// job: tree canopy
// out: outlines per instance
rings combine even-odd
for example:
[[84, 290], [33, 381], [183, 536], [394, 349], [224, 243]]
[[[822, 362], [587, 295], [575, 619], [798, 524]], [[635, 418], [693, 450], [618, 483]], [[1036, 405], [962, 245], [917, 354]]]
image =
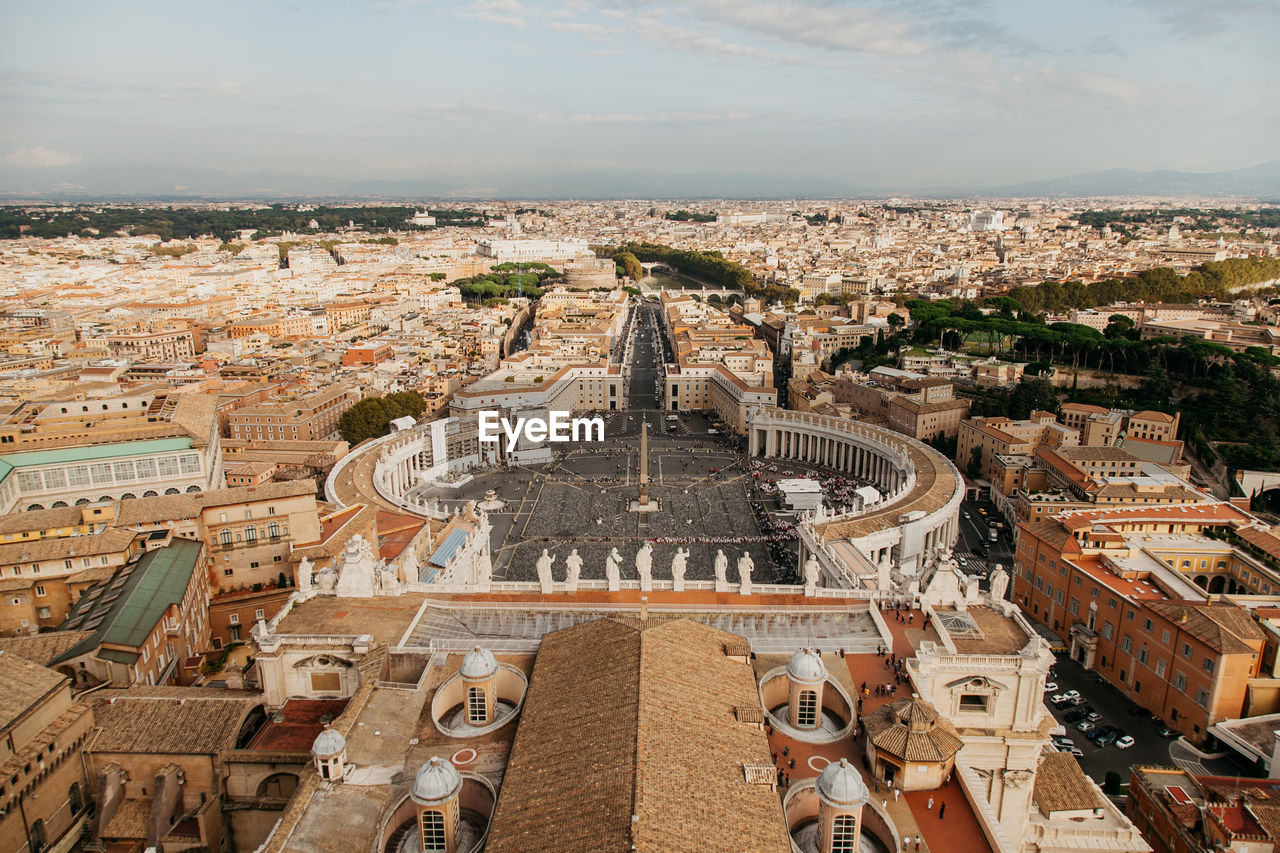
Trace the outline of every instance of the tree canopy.
[[389, 433], [391, 421], [406, 416], [418, 419], [426, 407], [423, 399], [416, 391], [394, 392], [382, 397], [372, 397], [362, 400], [349, 408], [338, 418], [338, 430], [345, 440], [353, 447], [366, 440], [383, 436]]

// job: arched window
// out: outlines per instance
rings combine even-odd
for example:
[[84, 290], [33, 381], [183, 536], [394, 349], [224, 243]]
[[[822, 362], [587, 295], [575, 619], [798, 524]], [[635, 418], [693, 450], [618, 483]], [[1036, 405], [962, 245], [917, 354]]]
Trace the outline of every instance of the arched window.
[[143, 497], [146, 498], [154, 497], [158, 496], [158, 492], [154, 490], [148, 490], [143, 493]]
[[257, 540], [257, 532], [255, 526], [248, 526], [245, 530], [245, 540], [249, 543], [255, 543]]
[[469, 687], [467, 697], [468, 722], [474, 725], [483, 725], [487, 719], [486, 697], [483, 689], [479, 687]]
[[832, 822], [832, 843], [830, 849], [833, 853], [857, 853], [859, 842], [856, 819], [850, 815], [837, 815]]
[[817, 693], [812, 690], [802, 690], [798, 698], [797, 725], [803, 728], [812, 728], [816, 726], [817, 718]]
[[73, 814], [78, 813], [84, 805], [79, 782], [72, 784], [69, 789], [68, 796], [68, 801], [70, 809]]
[[437, 811], [422, 811], [420, 820], [422, 839], [422, 850], [426, 853], [447, 853], [444, 813]]
[[228, 529], [221, 530], [219, 535], [220, 543], [227, 546], [232, 545], [232, 532]]
[[[277, 773], [268, 777], [261, 782], [258, 789], [258, 796], [276, 798], [286, 798], [291, 797], [298, 787], [298, 776], [290, 773]], [[328, 763], [324, 762], [323, 766], [326, 773], [328, 768]]]
[[280, 535], [279, 526], [276, 522], [270, 522], [267, 528], [268, 537], [272, 540], [278, 539]]
[[39, 853], [46, 848], [47, 844], [45, 827], [43, 819], [36, 819], [31, 826], [29, 832], [31, 843], [31, 850], [35, 853]]

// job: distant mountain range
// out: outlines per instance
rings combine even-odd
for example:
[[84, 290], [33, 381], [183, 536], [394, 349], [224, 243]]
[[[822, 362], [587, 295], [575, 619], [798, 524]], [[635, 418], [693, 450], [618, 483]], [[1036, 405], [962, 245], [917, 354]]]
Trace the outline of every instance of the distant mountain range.
[[926, 198], [1005, 197], [1097, 197], [1104, 196], [1245, 198], [1280, 201], [1280, 160], [1241, 169], [1208, 173], [1115, 169], [1047, 180], [988, 187], [928, 187], [856, 186], [841, 180], [799, 179], [753, 174], [713, 173], [656, 174], [639, 171], [584, 171], [532, 177], [525, 175], [443, 175], [421, 179], [352, 181], [265, 171], [234, 173], [211, 169], [159, 167], [133, 163], [108, 166], [80, 165], [26, 170], [0, 164], [0, 200], [160, 200], [241, 199], [247, 200], [342, 199], [422, 200], [435, 199], [638, 199], [884, 198], [894, 196]]

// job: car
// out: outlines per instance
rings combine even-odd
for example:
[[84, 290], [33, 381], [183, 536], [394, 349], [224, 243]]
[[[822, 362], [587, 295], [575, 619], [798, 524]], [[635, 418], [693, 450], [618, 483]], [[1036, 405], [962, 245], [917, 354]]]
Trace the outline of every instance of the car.
[[1101, 721], [1101, 714], [1092, 711], [1085, 714], [1084, 718], [1096, 724]]
[[962, 567], [967, 567], [967, 562], [964, 557], [961, 556], [956, 558], [956, 562]]
[[1064, 723], [1069, 724], [1074, 724], [1084, 719], [1084, 712], [1079, 709], [1075, 709], [1068, 712], [1063, 718]]
[[1068, 753], [1079, 759], [1083, 757], [1084, 755], [1083, 751], [1077, 747], [1073, 746], [1058, 746], [1058, 752]]
[[1085, 704], [1086, 700], [1081, 696], [1077, 696], [1068, 700], [1071, 704], [1077, 706]]
[[1072, 689], [1067, 691], [1063, 694], [1064, 698], [1075, 700], [1081, 698], [1081, 694], [1076, 690]]
[[1094, 731], [1095, 727], [1094, 723], [1087, 721], [1080, 722], [1077, 726], [1077, 730], [1087, 735]]
[[1159, 735], [1164, 738], [1176, 738], [1180, 736], [1180, 733], [1167, 727], [1163, 727], [1158, 730]]
[[1096, 743], [1097, 739], [1114, 731], [1114, 727], [1109, 725], [1102, 726], [1094, 726], [1087, 734], [1088, 738], [1092, 741]]
[[1063, 736], [1056, 736], [1051, 739], [1055, 746], [1060, 748], [1065, 746], [1070, 747], [1075, 745], [1073, 740], [1071, 738]]
[[1054, 682], [1051, 681], [1045, 684], [1044, 692], [1049, 693], [1056, 693], [1058, 690], [1058, 685]]
[[1114, 746], [1118, 749], [1128, 749], [1134, 745], [1134, 741], [1132, 737], [1126, 735], [1116, 739]]
[[963, 518], [966, 519], [970, 519], [971, 517], [970, 515], [967, 511], [962, 513]]

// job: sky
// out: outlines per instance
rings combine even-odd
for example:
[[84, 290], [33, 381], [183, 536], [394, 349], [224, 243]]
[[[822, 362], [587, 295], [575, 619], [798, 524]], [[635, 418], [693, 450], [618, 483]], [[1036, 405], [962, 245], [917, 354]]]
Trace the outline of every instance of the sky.
[[400, 0], [215, 3], [46, 1], [0, 4], [0, 170], [29, 177], [129, 163], [177, 169], [284, 172], [341, 180], [442, 178], [478, 189], [507, 177], [589, 173], [720, 174], [839, 182], [868, 189], [998, 185], [1113, 168], [1219, 171], [1280, 158], [1280, 98], [1276, 94], [1280, 0], [782, 0], [697, 0], [582, 2]]

